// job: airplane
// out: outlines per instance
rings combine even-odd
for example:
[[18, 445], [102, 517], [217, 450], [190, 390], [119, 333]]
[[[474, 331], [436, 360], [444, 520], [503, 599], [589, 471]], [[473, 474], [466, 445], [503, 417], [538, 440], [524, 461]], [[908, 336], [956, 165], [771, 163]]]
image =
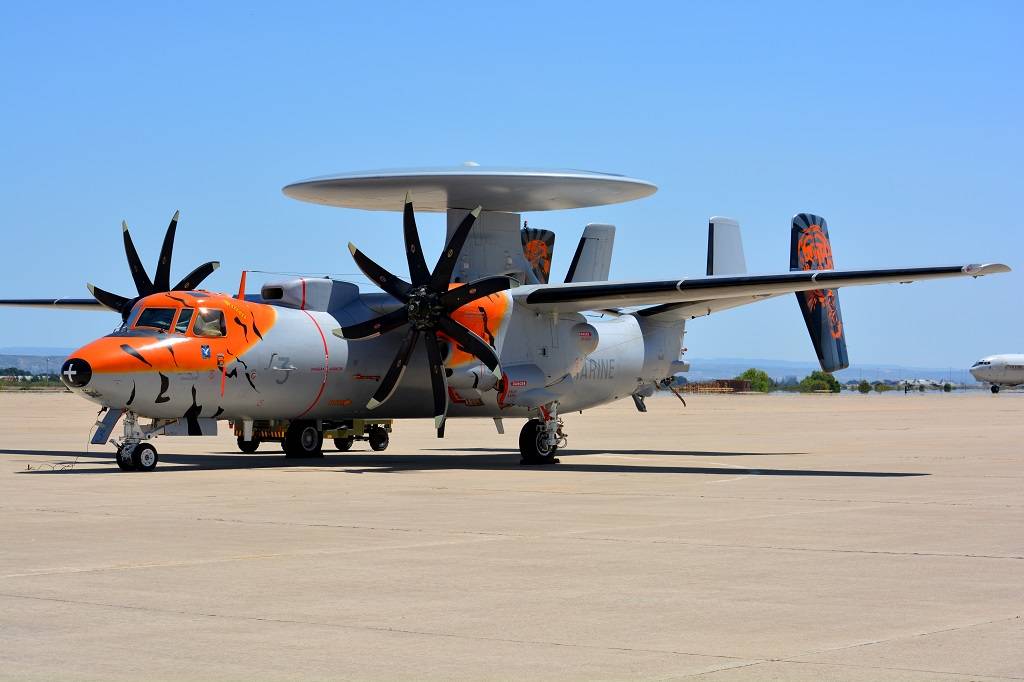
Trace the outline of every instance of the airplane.
[[[647, 197], [657, 189], [649, 182], [607, 173], [471, 167], [361, 172], [310, 179], [283, 188], [288, 197], [330, 206], [402, 212], [408, 277], [394, 275], [350, 243], [352, 259], [381, 292], [362, 292], [357, 284], [328, 278], [296, 277], [265, 284], [257, 295], [246, 292], [244, 271], [237, 294], [212, 293], [199, 285], [218, 265], [208, 261], [171, 287], [170, 270], [178, 213], [167, 228], [154, 276], [149, 278], [125, 224], [121, 235], [137, 294], [125, 297], [89, 284], [90, 299], [8, 299], [2, 305], [115, 311], [123, 318], [115, 331], [74, 351], [60, 369], [66, 387], [103, 407], [92, 442], [105, 443], [120, 419], [123, 433], [112, 442], [117, 464], [124, 470], [150, 471], [159, 457], [150, 441], [158, 435], [209, 436], [227, 419], [243, 452], [254, 452], [264, 441], [280, 441], [287, 457], [321, 457], [326, 437], [341, 451], [366, 438], [374, 451], [387, 447], [392, 420], [431, 417], [440, 438], [449, 418], [490, 417], [501, 434], [504, 418], [526, 419], [518, 437], [522, 465], [553, 464], [568, 441], [562, 415], [630, 397], [645, 412], [643, 400], [689, 366], [682, 358], [686, 321], [786, 294], [795, 295], [822, 369], [831, 372], [849, 365], [838, 291], [840, 287], [991, 275], [1010, 271], [999, 263], [879, 269], [835, 270], [826, 219], [801, 212], [790, 221], [790, 271], [748, 276], [738, 222], [721, 216], [709, 219], [706, 273], [702, 276], [608, 282], [615, 226], [587, 224], [563, 282], [550, 281], [554, 232], [522, 225], [520, 213], [612, 204]], [[420, 243], [415, 211], [446, 212], [448, 239], [433, 268], [429, 268]]]
[[984, 357], [973, 364], [969, 370], [976, 380], [991, 384], [990, 389], [993, 394], [997, 394], [1003, 386], [1010, 387], [1024, 385], [1024, 354], [998, 354]]

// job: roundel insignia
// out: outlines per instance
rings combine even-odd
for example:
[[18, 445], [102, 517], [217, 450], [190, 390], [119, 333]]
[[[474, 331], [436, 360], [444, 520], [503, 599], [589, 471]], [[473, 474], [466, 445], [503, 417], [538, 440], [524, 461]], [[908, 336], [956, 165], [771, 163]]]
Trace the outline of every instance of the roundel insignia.
[[90, 364], [86, 360], [79, 358], [70, 358], [63, 363], [60, 374], [61, 381], [70, 387], [83, 387], [87, 385], [91, 379], [92, 371]]

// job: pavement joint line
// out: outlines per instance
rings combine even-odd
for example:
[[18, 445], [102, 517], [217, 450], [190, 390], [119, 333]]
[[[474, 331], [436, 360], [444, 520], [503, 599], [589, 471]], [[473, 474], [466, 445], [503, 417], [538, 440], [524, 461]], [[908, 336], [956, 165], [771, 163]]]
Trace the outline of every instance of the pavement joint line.
[[566, 642], [483, 636], [379, 626], [267, 617], [237, 615], [131, 605], [0, 592], [0, 597], [76, 605], [177, 615], [189, 617], [221, 618], [229, 620], [274, 623], [288, 625], [299, 625], [387, 633], [477, 641], [584, 649], [712, 658], [742, 661], [750, 661], [749, 657], [691, 652], [666, 649], [612, 646]]
[[[648, 539], [584, 536], [563, 531], [537, 534], [474, 530], [447, 531], [440, 529], [389, 527], [343, 524], [319, 523], [306, 523], [284, 521], [232, 519], [220, 517], [191, 517], [195, 521], [207, 521], [245, 525], [272, 525], [286, 527], [306, 527], [410, 533], [429, 533], [454, 536], [480, 536], [502, 538], [535, 540], [552, 539], [566, 539], [584, 541], [618, 542], [632, 544], [666, 544], [712, 548], [849, 554], [915, 557], [1008, 560], [1024, 560], [1024, 555], [993, 555], [962, 553], [922, 552], [900, 552], [888, 550], [849, 549], [831, 548], [698, 542], [674, 539]], [[96, 515], [123, 518], [129, 515], [107, 513]], [[607, 532], [608, 529], [598, 529], [592, 532]]]
[[907, 640], [928, 637], [933, 635], [959, 631], [976, 627], [1018, 620], [1022, 617], [1019, 613], [1013, 615], [1000, 617], [983, 621], [979, 621], [921, 632], [897, 635], [882, 639], [854, 643], [841, 646], [807, 652], [785, 659], [791, 662], [801, 662], [818, 663], [814, 661], [801, 661], [796, 659], [828, 653], [843, 651], [901, 640]]
[[863, 670], [913, 672], [929, 674], [946, 675], [959, 678], [994, 680], [1022, 680], [1024, 677], [991, 675], [975, 673], [968, 673], [895, 666], [875, 666], [859, 664], [818, 662], [795, 660], [787, 658], [770, 658], [733, 665], [726, 665], [715, 669], [665, 678], [663, 679], [691, 679], [726, 671], [737, 670], [775, 663], [789, 663], [798, 665], [819, 666], [832, 666]]
[[363, 546], [343, 549], [303, 551], [242, 555], [185, 561], [158, 561], [135, 564], [127, 564], [85, 567], [70, 567], [2, 575], [0, 580], [5, 579], [57, 575], [67, 575], [154, 568], [181, 568], [242, 561], [284, 559], [300, 557], [334, 556], [338, 555], [364, 553], [387, 549], [402, 550], [445, 546], [501, 540], [501, 537], [481, 537], [454, 540], [371, 547]]

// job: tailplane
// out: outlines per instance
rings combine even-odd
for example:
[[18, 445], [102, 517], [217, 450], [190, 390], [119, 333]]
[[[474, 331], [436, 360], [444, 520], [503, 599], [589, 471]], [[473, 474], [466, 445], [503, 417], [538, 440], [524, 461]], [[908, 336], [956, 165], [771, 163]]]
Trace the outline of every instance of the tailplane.
[[[838, 295], [836, 289], [822, 289], [795, 293], [822, 370], [830, 372], [847, 368], [849, 364], [845, 335]], [[794, 216], [792, 220], [790, 263], [790, 271], [832, 270], [834, 266], [826, 219], [817, 215], [802, 213]]]

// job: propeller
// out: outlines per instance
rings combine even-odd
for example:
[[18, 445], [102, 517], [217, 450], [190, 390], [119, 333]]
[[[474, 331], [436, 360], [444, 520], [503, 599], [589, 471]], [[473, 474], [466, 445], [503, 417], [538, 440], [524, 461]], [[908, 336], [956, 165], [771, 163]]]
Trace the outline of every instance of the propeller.
[[432, 389], [435, 427], [442, 438], [448, 402], [448, 390], [439, 334], [443, 334], [479, 360], [500, 379], [499, 359], [494, 349], [477, 335], [452, 318], [451, 313], [468, 302], [511, 288], [512, 282], [508, 276], [488, 276], [449, 290], [449, 285], [454, 268], [470, 231], [481, 210], [479, 206], [465, 217], [451, 236], [433, 270], [428, 269], [422, 253], [412, 202], [407, 193], [403, 213], [403, 231], [411, 282], [407, 282], [392, 274], [365, 255], [350, 243], [349, 249], [357, 265], [378, 286], [403, 303], [403, 307], [367, 321], [333, 330], [336, 336], [349, 340], [369, 339], [403, 327], [407, 328], [393, 361], [367, 406], [371, 410], [384, 403], [394, 393], [410, 360], [411, 353], [422, 336], [426, 348]]
[[201, 264], [171, 288], [170, 283], [170, 268], [179, 212], [175, 211], [166, 231], [154, 277], [150, 278], [143, 265], [133, 242], [126, 222], [122, 222], [122, 232], [125, 251], [138, 296], [130, 298], [109, 292], [90, 283], [86, 286], [95, 299], [103, 305], [120, 313], [126, 321], [133, 306], [140, 298], [156, 293], [174, 291], [187, 291], [195, 289], [201, 282], [219, 267], [219, 262], [213, 261]]

